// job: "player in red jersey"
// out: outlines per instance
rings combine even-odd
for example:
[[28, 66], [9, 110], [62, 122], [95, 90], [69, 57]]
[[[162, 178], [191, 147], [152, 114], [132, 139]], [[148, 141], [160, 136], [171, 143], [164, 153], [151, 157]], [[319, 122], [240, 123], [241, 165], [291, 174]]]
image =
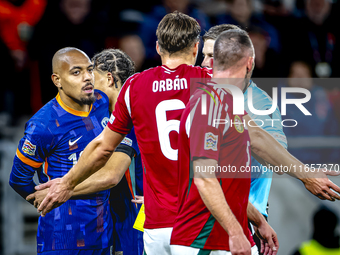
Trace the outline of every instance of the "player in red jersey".
[[[214, 90], [212, 85], [206, 90], [197, 90], [191, 98], [182, 115], [181, 119], [178, 146], [179, 150], [179, 212], [173, 230], [171, 240], [171, 248], [172, 254], [184, 254], [188, 255], [207, 254], [259, 254], [248, 227], [247, 212], [251, 173], [241, 171], [242, 167], [249, 166], [251, 161], [250, 142], [247, 126], [243, 124], [243, 116], [233, 115], [233, 99], [231, 93], [221, 88]], [[220, 83], [219, 78], [248, 78], [253, 67], [254, 51], [250, 38], [245, 31], [234, 29], [221, 34], [216, 41], [214, 50], [215, 54], [213, 69], [214, 82]], [[218, 119], [232, 121], [235, 125], [216, 123], [212, 120], [218, 112]], [[211, 94], [217, 93], [220, 103], [215, 104], [212, 97], [206, 99], [207, 91]], [[239, 82], [237, 86], [243, 91], [246, 82]], [[201, 111], [202, 107], [206, 109], [205, 113]]]
[[[75, 186], [103, 166], [112, 152], [132, 126], [132, 122], [135, 127], [145, 167], [144, 173], [146, 217], [145, 230], [146, 253], [155, 253], [166, 254], [170, 252], [170, 235], [177, 211], [177, 138], [180, 115], [189, 99], [189, 79], [195, 77], [210, 77], [209, 70], [192, 66], [196, 59], [200, 29], [198, 23], [193, 19], [181, 13], [174, 13], [165, 16], [160, 23], [157, 31], [158, 41], [157, 49], [162, 58], [163, 66], [150, 69], [129, 78], [121, 92], [116, 106], [116, 110], [111, 118], [111, 122], [103, 132], [84, 152], [78, 163], [64, 179], [59, 179], [40, 187], [42, 188], [51, 187], [48, 195], [39, 208], [43, 216], [54, 207], [58, 206], [67, 200], [72, 194]], [[111, 175], [120, 176], [125, 173], [117, 173], [114, 169]]]
[[[144, 195], [146, 219], [144, 226], [145, 250], [147, 254], [170, 254], [170, 236], [177, 212], [178, 173], [177, 168], [177, 140], [180, 118], [190, 95], [190, 78], [211, 78], [211, 70], [194, 66], [198, 51], [198, 43], [201, 30], [196, 20], [182, 13], [174, 12], [165, 16], [159, 24], [156, 34], [158, 39], [156, 48], [162, 59], [162, 66], [155, 67], [134, 75], [127, 80], [121, 91], [113, 113], [107, 127], [83, 153], [78, 163], [65, 178], [54, 181], [47, 196], [40, 206], [40, 210], [45, 207], [46, 202], [57, 195], [58, 199], [51, 201], [54, 207], [68, 199], [72, 194], [74, 186], [85, 179], [104, 165], [106, 161], [125, 135], [129, 133], [133, 125], [135, 130], [144, 167]], [[53, 206], [48, 205], [42, 212], [44, 216]]]

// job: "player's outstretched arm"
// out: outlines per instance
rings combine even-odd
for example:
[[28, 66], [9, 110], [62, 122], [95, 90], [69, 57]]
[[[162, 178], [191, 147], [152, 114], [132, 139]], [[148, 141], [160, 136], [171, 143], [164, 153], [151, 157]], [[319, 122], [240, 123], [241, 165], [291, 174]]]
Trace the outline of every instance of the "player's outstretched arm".
[[53, 209], [59, 206], [68, 200], [73, 194], [74, 188], [80, 183], [94, 173], [104, 166], [111, 156], [115, 149], [123, 139], [124, 135], [115, 132], [106, 127], [100, 135], [87, 145], [83, 153], [78, 162], [64, 177], [55, 179], [43, 184], [37, 186], [35, 190], [42, 190], [40, 189], [50, 188], [48, 194], [40, 205], [38, 209], [42, 216], [44, 216]]
[[[230, 250], [232, 254], [251, 254], [251, 247], [249, 242], [244, 234], [241, 226], [235, 217], [227, 203], [225, 198], [221, 187], [214, 173], [209, 173], [195, 172], [194, 170], [194, 182], [197, 188], [204, 203], [214, 217], [221, 225], [229, 235], [229, 242]], [[201, 167], [216, 166], [218, 161], [212, 159], [198, 159], [193, 162], [194, 169], [204, 169]]]
[[79, 184], [75, 187], [73, 196], [85, 195], [109, 189], [117, 185], [120, 181], [124, 175], [124, 174], [129, 167], [131, 163], [131, 158], [126, 154], [122, 152], [114, 152], [104, 167], [103, 167], [85, 180]]
[[261, 251], [259, 251], [265, 255], [276, 255], [278, 251], [279, 247], [279, 244], [276, 232], [274, 231], [268, 223], [260, 212], [248, 201], [247, 214], [248, 218], [252, 224], [254, 228], [256, 233], [259, 237], [261, 241]]
[[[107, 163], [99, 170], [82, 182], [76, 186], [73, 193], [73, 197], [95, 193], [100, 191], [109, 189], [115, 186], [119, 183], [125, 172], [131, 164], [131, 158], [126, 153], [120, 152], [114, 152]], [[48, 193], [49, 189], [43, 189], [35, 192], [26, 197], [26, 200], [34, 204], [37, 209]]]
[[[253, 126], [248, 126], [249, 136], [250, 136], [252, 152], [265, 161], [275, 166], [285, 166], [287, 170], [285, 173], [302, 181], [307, 189], [314, 195], [321, 199], [326, 199], [331, 201], [340, 200], [340, 196], [333, 191], [340, 193], [340, 188], [328, 179], [327, 175], [331, 175], [333, 176], [340, 175], [340, 172], [336, 172], [325, 169], [317, 169], [313, 171], [292, 155], [278, 142], [267, 132], [261, 128], [257, 126], [255, 122], [251, 122]], [[248, 114], [243, 118], [247, 121], [245, 122], [252, 121]]]

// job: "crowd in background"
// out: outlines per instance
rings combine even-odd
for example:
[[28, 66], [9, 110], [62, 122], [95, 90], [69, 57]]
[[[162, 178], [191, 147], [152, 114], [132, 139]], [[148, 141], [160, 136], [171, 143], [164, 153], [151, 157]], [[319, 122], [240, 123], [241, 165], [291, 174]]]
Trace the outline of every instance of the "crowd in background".
[[[256, 57], [253, 78], [273, 78], [282, 77], [299, 78], [331, 78], [340, 77], [340, 48], [339, 9], [339, 4], [330, 0], [170, 0], [131, 1], [92, 0], [0, 0], [0, 71], [2, 75], [2, 89], [0, 105], [0, 121], [5, 120], [7, 125], [15, 125], [20, 117], [33, 114], [56, 95], [57, 91], [51, 81], [51, 59], [58, 49], [68, 46], [77, 47], [91, 56], [105, 48], [119, 48], [126, 52], [134, 60], [137, 72], [161, 64], [160, 58], [155, 49], [157, 25], [164, 15], [175, 10], [185, 13], [197, 19], [202, 29], [202, 35], [212, 26], [225, 23], [235, 24], [248, 31], [254, 45]], [[306, 79], [306, 82], [284, 82], [279, 86], [304, 87], [311, 91], [312, 97], [307, 108], [312, 114], [296, 129], [285, 129], [286, 135], [335, 136], [340, 135], [339, 127], [340, 119], [340, 86], [335, 79], [316, 80]], [[264, 82], [258, 85], [270, 94], [274, 84]], [[313, 156], [304, 160], [310, 162], [323, 160], [331, 154], [323, 151], [325, 155], [320, 159]], [[296, 110], [288, 111], [286, 118], [301, 118]], [[332, 150], [333, 157], [326, 160], [332, 161], [338, 160], [339, 150]], [[201, 64], [203, 57], [200, 52], [196, 65]]]

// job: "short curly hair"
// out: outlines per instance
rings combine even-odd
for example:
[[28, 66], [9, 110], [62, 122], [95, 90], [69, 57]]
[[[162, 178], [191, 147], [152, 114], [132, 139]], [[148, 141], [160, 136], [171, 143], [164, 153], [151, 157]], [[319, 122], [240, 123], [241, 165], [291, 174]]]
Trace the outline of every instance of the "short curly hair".
[[135, 73], [135, 67], [134, 63], [130, 57], [124, 52], [118, 49], [106, 49], [98, 53], [91, 59], [94, 64], [94, 68], [101, 71], [106, 72], [110, 72], [114, 78], [114, 82], [116, 83], [118, 82], [117, 78], [118, 76], [123, 85], [129, 77]]

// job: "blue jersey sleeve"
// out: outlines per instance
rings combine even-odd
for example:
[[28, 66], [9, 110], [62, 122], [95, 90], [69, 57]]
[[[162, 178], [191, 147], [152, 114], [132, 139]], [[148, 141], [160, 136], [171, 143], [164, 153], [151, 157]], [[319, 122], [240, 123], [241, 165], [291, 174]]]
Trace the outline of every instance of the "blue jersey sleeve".
[[25, 135], [20, 141], [14, 158], [12, 170], [10, 176], [9, 184], [14, 190], [24, 198], [28, 195], [34, 192], [35, 184], [33, 180], [34, 173], [42, 170], [43, 164], [50, 148], [52, 144], [52, 136], [47, 126], [46, 128], [42, 123], [30, 122], [26, 124]]
[[[273, 113], [269, 115], [257, 115], [251, 112], [248, 105], [248, 94], [251, 88], [252, 95], [251, 95], [253, 107], [257, 110], [262, 110], [260, 111], [271, 109], [273, 103], [271, 98], [264, 91], [257, 87], [255, 83], [252, 81], [249, 87], [245, 93], [245, 109], [250, 117], [255, 121], [258, 126], [260, 126], [276, 139], [281, 145], [287, 148], [287, 142], [286, 137], [282, 129], [281, 121], [282, 121], [280, 112], [277, 106]], [[251, 161], [252, 166], [257, 166], [259, 170], [258, 172], [255, 171], [251, 173], [252, 178], [251, 183], [251, 187], [250, 191], [249, 200], [263, 215], [267, 216], [267, 205], [272, 179], [273, 173], [268, 171], [264, 172], [261, 164], [252, 156]]]
[[9, 182], [10, 186], [21, 196], [24, 198], [28, 197], [27, 196], [35, 191], [34, 188], [36, 184], [34, 183], [33, 178], [34, 174], [37, 169], [25, 164], [16, 156], [15, 156]]

